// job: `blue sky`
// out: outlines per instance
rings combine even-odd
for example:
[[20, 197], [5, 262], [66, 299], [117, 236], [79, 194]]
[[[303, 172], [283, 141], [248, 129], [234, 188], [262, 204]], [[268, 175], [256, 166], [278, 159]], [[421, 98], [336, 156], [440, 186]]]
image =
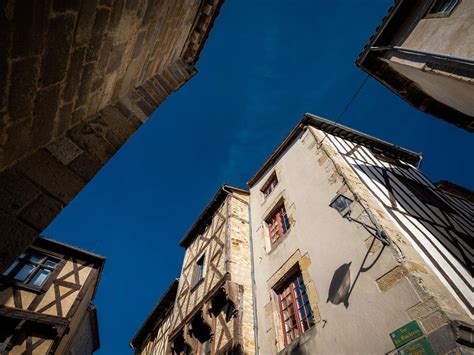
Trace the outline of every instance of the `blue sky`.
[[[82, 247], [106, 256], [107, 262], [95, 302], [98, 306], [101, 340], [100, 354], [130, 354], [129, 341], [174, 277], [179, 275], [183, 252], [178, 242], [222, 183], [243, 186], [301, 117], [303, 113], [309, 112], [335, 120], [366, 76], [355, 66], [354, 61], [393, 0], [271, 1], [226, 0], [197, 64], [198, 74], [167, 100], [45, 231], [44, 235]], [[474, 189], [472, 159], [469, 153], [474, 151], [474, 140], [467, 132], [417, 111], [370, 77], [359, 95], [341, 120], [343, 124], [424, 154], [422, 169], [432, 181], [446, 179]]]

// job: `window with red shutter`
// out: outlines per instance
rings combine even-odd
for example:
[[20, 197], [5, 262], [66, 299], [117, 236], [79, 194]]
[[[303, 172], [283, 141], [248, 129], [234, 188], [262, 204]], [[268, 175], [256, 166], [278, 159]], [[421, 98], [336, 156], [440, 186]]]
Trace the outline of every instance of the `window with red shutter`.
[[277, 241], [283, 237], [286, 232], [290, 229], [290, 225], [289, 220], [283, 203], [279, 208], [276, 209], [266, 221], [268, 226], [271, 245], [274, 245]]
[[278, 300], [285, 346], [286, 346], [298, 338], [315, 324], [313, 315], [302, 274], [299, 272], [289, 280], [289, 281], [278, 294]]

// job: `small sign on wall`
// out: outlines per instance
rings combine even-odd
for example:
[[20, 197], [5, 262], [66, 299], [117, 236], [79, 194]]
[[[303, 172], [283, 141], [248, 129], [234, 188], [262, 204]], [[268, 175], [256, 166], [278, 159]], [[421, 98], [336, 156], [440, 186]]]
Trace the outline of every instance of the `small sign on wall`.
[[427, 338], [423, 337], [409, 344], [403, 348], [398, 351], [398, 355], [435, 355], [435, 353], [432, 348]]
[[390, 336], [396, 348], [400, 348], [400, 347], [417, 338], [423, 335], [423, 333], [421, 329], [416, 321], [413, 321], [400, 328], [390, 334]]

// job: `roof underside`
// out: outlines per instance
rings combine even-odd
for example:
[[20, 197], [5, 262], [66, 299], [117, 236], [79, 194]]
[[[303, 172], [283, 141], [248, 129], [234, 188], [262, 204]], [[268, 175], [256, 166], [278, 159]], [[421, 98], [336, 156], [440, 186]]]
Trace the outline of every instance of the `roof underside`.
[[247, 194], [249, 194], [250, 191], [243, 189], [226, 184], [219, 188], [219, 189], [207, 206], [179, 243], [180, 246], [184, 247], [188, 247], [197, 236], [202, 233], [210, 221], [215, 212], [224, 201], [228, 194], [232, 192], [237, 192]]
[[311, 126], [326, 133], [343, 138], [352, 142], [365, 146], [375, 152], [386, 156], [392, 158], [417, 166], [422, 158], [422, 154], [414, 152], [350, 128], [325, 119], [309, 113], [306, 113], [296, 126], [254, 176], [248, 183], [251, 188], [258, 180], [280, 156], [282, 153], [307, 126]]
[[[412, 80], [401, 74], [381, 59], [385, 55], [385, 51], [373, 51], [371, 47], [384, 47], [397, 46], [399, 41], [396, 36], [403, 28], [407, 34], [415, 27], [424, 11], [430, 4], [424, 1], [395, 0], [386, 15], [369, 39], [363, 50], [359, 55], [355, 63], [360, 68], [414, 107], [423, 112], [444, 120], [449, 123], [464, 129], [470, 132], [474, 132], [474, 118], [465, 113], [458, 111], [457, 109], [437, 100], [425, 92]], [[418, 15], [414, 17], [412, 16], [416, 9], [420, 10]]]

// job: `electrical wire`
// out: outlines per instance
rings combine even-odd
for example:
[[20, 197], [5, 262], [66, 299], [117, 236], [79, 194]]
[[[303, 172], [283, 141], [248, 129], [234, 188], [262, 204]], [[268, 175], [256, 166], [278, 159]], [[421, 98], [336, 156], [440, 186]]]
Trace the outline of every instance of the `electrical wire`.
[[[364, 79], [352, 96], [342, 111], [334, 122], [335, 126], [337, 126], [337, 125], [340, 120], [344, 115], [352, 104], [356, 97], [357, 97], [361, 90], [365, 85], [369, 77], [369, 73], [368, 75], [367, 73]], [[325, 135], [321, 141], [318, 146], [319, 149], [326, 138], [328, 134], [326, 131]]]

